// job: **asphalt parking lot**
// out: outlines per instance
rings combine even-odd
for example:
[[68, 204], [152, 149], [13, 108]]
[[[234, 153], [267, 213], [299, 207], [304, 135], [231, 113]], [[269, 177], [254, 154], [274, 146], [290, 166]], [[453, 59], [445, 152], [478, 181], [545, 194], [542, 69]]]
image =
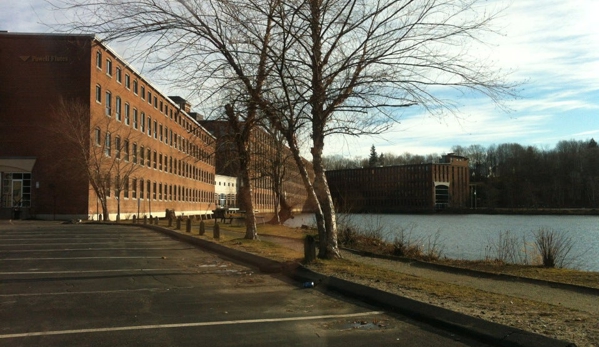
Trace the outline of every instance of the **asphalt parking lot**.
[[478, 342], [433, 328], [342, 297], [335, 297], [315, 289], [307, 289], [281, 275], [262, 274], [257, 270], [141, 227], [105, 225], [65, 224], [58, 222], [0, 221], [0, 346], [196, 346], [200, 344], [214, 346], [428, 346], [486, 346]]

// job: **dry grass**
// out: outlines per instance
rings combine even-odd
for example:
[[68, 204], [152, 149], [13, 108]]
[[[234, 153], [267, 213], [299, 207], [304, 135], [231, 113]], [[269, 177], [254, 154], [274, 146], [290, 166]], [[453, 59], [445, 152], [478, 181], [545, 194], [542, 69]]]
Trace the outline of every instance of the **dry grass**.
[[301, 262], [303, 257], [303, 253], [266, 241], [262, 241], [258, 242], [241, 238], [221, 238], [220, 243], [228, 247], [259, 255], [265, 257], [281, 262]]
[[547, 268], [542, 266], [503, 264], [505, 263], [490, 261], [475, 261], [453, 260], [446, 259], [438, 262], [437, 263], [458, 267], [499, 274], [504, 274], [556, 282], [572, 284], [595, 288], [599, 288], [599, 272], [592, 272], [561, 268]]
[[[522, 265], [513, 265], [495, 261], [473, 261], [442, 259], [435, 262], [441, 264], [481, 271], [500, 274], [505, 274], [578, 285], [599, 288], [599, 272], [591, 272], [566, 269], [545, 268], [540, 266]], [[264, 241], [256, 242], [244, 239], [245, 226], [225, 224], [220, 223], [222, 233], [220, 243], [228, 246], [264, 256], [271, 257], [275, 260], [284, 262], [295, 261], [300, 261], [304, 254], [278, 244]], [[303, 240], [306, 235], [316, 235], [316, 230], [293, 228], [278, 225], [260, 224], [257, 226], [259, 235], [268, 235], [285, 237], [292, 239]], [[352, 248], [379, 254], [392, 254], [394, 248], [392, 244], [385, 243], [375, 238], [369, 237], [363, 237], [355, 240], [352, 244]], [[366, 273], [361, 273], [363, 268], [357, 263], [353, 270], [359, 271], [354, 275], [369, 278], [378, 273], [377, 271]], [[212, 241], [212, 227], [215, 221], [205, 221], [207, 234], [203, 237]], [[192, 233], [197, 235], [199, 228], [199, 221], [193, 220], [192, 225]], [[165, 220], [160, 220], [159, 224], [165, 228], [168, 224]], [[184, 222], [181, 230], [185, 230]]]

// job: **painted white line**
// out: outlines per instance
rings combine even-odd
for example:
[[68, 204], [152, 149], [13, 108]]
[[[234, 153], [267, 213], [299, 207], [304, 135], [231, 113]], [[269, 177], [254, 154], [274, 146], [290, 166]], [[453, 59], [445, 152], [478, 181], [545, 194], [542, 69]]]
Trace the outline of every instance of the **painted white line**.
[[93, 251], [116, 250], [164, 250], [162, 251], [169, 250], [185, 250], [194, 249], [193, 247], [172, 249], [166, 249], [163, 247], [149, 248], [151, 247], [145, 248], [137, 248], [133, 247], [123, 248], [88, 248], [76, 248], [54, 249], [40, 249], [18, 250], [5, 250], [1, 253], [7, 253], [30, 252], [51, 252], [74, 251]]
[[0, 240], [69, 240], [89, 240], [112, 239], [141, 239], [139, 240], [148, 239], [152, 240], [155, 239], [169, 239], [169, 237], [158, 234], [156, 235], [121, 235], [117, 234], [113, 235], [88, 234], [80, 235], [47, 235], [43, 234], [37, 235], [20, 235], [17, 234], [13, 235], [0, 235]]
[[189, 286], [187, 287], [183, 287], [161, 288], [158, 287], [154, 288], [147, 288], [129, 289], [117, 290], [95, 291], [64, 292], [35, 293], [11, 294], [0, 294], [0, 297], [6, 298], [13, 297], [24, 297], [47, 296], [74, 295], [102, 294], [110, 294], [121, 293], [136, 292], [151, 291], [149, 292], [160, 291], [166, 291], [182, 289], [191, 289], [195, 287]]
[[[120, 272], [139, 272], [162, 271], [177, 271], [182, 272], [182, 269], [178, 268], [166, 269], [141, 269], [127, 269], [105, 270], [84, 270], [62, 271], [36, 271], [14, 272], [0, 272], [0, 275], [27, 275], [50, 274], [72, 274], [95, 273]], [[195, 272], [188, 272], [191, 273], [197, 273]]]
[[[145, 256], [131, 256], [129, 257], [125, 256], [120, 257], [53, 257], [37, 258], [39, 257], [33, 258], [8, 258], [0, 259], [0, 262], [5, 261], [25, 261], [54, 260], [87, 260], [110, 259], [163, 259], [163, 257], [157, 256], [153, 257]], [[172, 257], [168, 259], [173, 259]]]
[[0, 259], [0, 262], [5, 261], [21, 261], [42, 260], [83, 260], [106, 259], [164, 259], [161, 257], [65, 257], [61, 258], [55, 257], [57, 258], [8, 258]]
[[103, 242], [97, 242], [89, 240], [86, 240], [82, 242], [59, 242], [37, 243], [30, 243], [10, 244], [6, 244], [0, 245], [0, 249], [2, 247], [10, 248], [18, 246], [50, 246], [73, 245], [112, 245], [118, 242], [121, 242], [137, 244], [149, 243], [154, 244], [160, 244], [167, 243], [176, 244], [179, 242], [165, 240], [161, 241], [146, 241], [124, 240], [115, 240], [111, 242], [101, 241]]
[[237, 320], [227, 321], [204, 322], [169, 324], [143, 325], [139, 326], [130, 326], [103, 328], [98, 328], [52, 331], [34, 332], [24, 333], [8, 334], [0, 335], [0, 339], [19, 338], [41, 336], [75, 334], [93, 333], [138, 330], [161, 329], [183, 328], [192, 327], [200, 327], [226, 325], [255, 324], [256, 323], [270, 323], [313, 320], [332, 319], [358, 317], [369, 315], [377, 315], [384, 314], [383, 310], [366, 312], [351, 314], [325, 315], [301, 317], [274, 318], [270, 319]]

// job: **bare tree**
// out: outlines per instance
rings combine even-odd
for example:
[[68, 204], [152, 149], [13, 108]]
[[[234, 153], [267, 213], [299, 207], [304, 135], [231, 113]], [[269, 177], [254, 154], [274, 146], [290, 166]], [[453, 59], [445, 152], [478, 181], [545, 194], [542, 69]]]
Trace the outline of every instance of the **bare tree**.
[[[287, 141], [279, 129], [271, 124], [263, 123], [260, 130], [265, 132], [266, 143], [258, 146], [254, 154], [258, 160], [256, 180], [266, 180], [274, 195], [274, 215], [270, 222], [273, 224], [281, 224], [292, 216], [292, 211], [295, 205], [300, 202], [286, 196], [287, 189], [294, 189], [287, 184], [288, 181], [296, 181], [299, 176], [298, 170], [292, 154], [286, 145]], [[298, 192], [294, 191], [290, 191], [295, 196]]]
[[[336, 218], [323, 163], [324, 140], [331, 134], [361, 135], [381, 133], [402, 115], [397, 110], [406, 107], [420, 107], [437, 116], [457, 112], [456, 98], [463, 93], [481, 94], [499, 103], [503, 97], [512, 95], [512, 86], [504, 82], [504, 75], [488, 61], [468, 54], [472, 45], [485, 40], [485, 35], [491, 33], [489, 25], [498, 12], [487, 8], [478, 0], [310, 0], [295, 2], [280, 0], [242, 0], [225, 2], [216, 0], [97, 0], [92, 3], [82, 0], [62, 0], [75, 9], [88, 10], [79, 22], [72, 26], [73, 30], [101, 32], [109, 39], [144, 39], [150, 46], [142, 55], [157, 54], [159, 67], [180, 66], [182, 72], [177, 80], [187, 84], [192, 80], [197, 92], [204, 88], [221, 105], [240, 89], [246, 97], [245, 111], [249, 120], [258, 107], [272, 118], [283, 117], [281, 122], [275, 122], [289, 142], [309, 193], [318, 203], [317, 221], [322, 242], [326, 243], [325, 257], [338, 257]], [[306, 180], [307, 174], [301, 167], [295, 135], [302, 129], [309, 132], [312, 141], [311, 152], [315, 178], [311, 183]]]
[[338, 257], [336, 222], [332, 199], [326, 179], [322, 155], [326, 137], [332, 134], [360, 135], [380, 133], [399, 118], [398, 108], [417, 106], [439, 116], [446, 111], [455, 112], [457, 104], [445, 96], [450, 91], [481, 93], [497, 103], [503, 97], [512, 95], [512, 86], [503, 81], [503, 75], [486, 61], [468, 55], [468, 47], [489, 32], [489, 24], [496, 13], [480, 11], [483, 7], [475, 0], [450, 1], [442, 0], [415, 1], [409, 0], [382, 0], [367, 2], [356, 0], [309, 0], [297, 2], [280, 2], [275, 21], [287, 44], [278, 44], [282, 49], [276, 52], [276, 59], [284, 65], [278, 75], [282, 80], [279, 85], [284, 87], [286, 97], [295, 97], [294, 105], [302, 117], [308, 120], [313, 145], [311, 149], [315, 178], [313, 186], [325, 218], [326, 257]]
[[139, 166], [129, 159], [129, 150], [128, 143], [134, 140], [131, 130], [108, 117], [103, 117], [96, 120], [91, 116], [89, 105], [79, 100], [60, 99], [53, 112], [56, 119], [55, 126], [50, 129], [55, 136], [56, 141], [66, 143], [72, 152], [62, 157], [64, 161], [68, 161], [75, 166], [74, 173], [79, 172], [85, 176], [96, 195], [102, 208], [103, 220], [109, 220], [110, 212], [108, 205], [108, 199], [111, 195], [111, 191], [114, 190], [117, 207], [117, 220], [120, 220], [120, 204], [121, 194], [128, 188], [129, 178], [134, 176]]

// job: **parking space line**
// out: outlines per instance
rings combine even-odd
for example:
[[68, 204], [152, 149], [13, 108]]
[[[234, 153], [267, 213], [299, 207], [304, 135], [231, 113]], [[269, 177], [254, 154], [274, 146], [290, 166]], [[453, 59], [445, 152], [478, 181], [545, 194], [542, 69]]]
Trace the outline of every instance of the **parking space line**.
[[[94, 273], [121, 272], [140, 272], [163, 271], [181, 271], [181, 268], [161, 269], [142, 269], [139, 268], [135, 269], [125, 269], [103, 270], [78, 270], [54, 271], [35, 271], [13, 272], [0, 272], [0, 275], [26, 275], [49, 274], [71, 274]], [[189, 273], [195, 273], [194, 271]]]
[[[50, 246], [71, 245], [87, 245], [91, 244], [93, 245], [114, 244], [116, 241], [110, 242], [104, 241], [100, 242], [85, 240], [85, 242], [61, 242], [39, 243], [30, 243], [10, 244], [6, 244], [0, 245], [0, 247], [4, 247], [27, 246]], [[153, 244], [166, 243], [177, 244], [177, 242], [172, 240], [150, 241], [123, 240], [117, 240], [126, 243], [133, 243], [138, 244], [149, 243]]]
[[0, 262], [5, 261], [20, 261], [43, 260], [87, 260], [110, 259], [164, 259], [160, 256], [151, 257], [147, 256], [114, 256], [112, 257], [47, 257], [41, 258], [37, 257], [33, 258], [8, 258], [0, 259]]
[[161, 251], [170, 250], [186, 250], [195, 249], [192, 247], [182, 248], [170, 249], [172, 248], [166, 249], [163, 247], [150, 248], [150, 247], [146, 248], [140, 247], [141, 248], [131, 247], [127, 247], [123, 248], [76, 248], [54, 249], [38, 249], [16, 250], [4, 250], [0, 253], [8, 253], [31, 252], [51, 252], [74, 251], [93, 251], [116, 250], [163, 250]]
[[164, 291], [176, 290], [181, 289], [190, 289], [195, 288], [192, 286], [188, 286], [184, 287], [175, 287], [163, 288], [161, 287], [147, 288], [127, 289], [117, 290], [93, 291], [65, 292], [36, 293], [9, 294], [0, 294], [0, 297], [6, 298], [13, 297], [24, 297], [47, 296], [72, 295], [104, 294], [126, 293], [131, 292], [142, 292], [147, 291], [151, 292]]
[[182, 323], [170, 324], [143, 325], [139, 326], [130, 326], [103, 328], [77, 329], [71, 330], [47, 331], [10, 334], [6, 334], [0, 335], [0, 339], [20, 338], [40, 336], [77, 334], [110, 332], [157, 329], [187, 328], [188, 327], [203, 327], [208, 326], [231, 325], [284, 322], [316, 320], [331, 319], [359, 317], [369, 315], [380, 315], [385, 313], [382, 311], [371, 311], [351, 314], [323, 315], [315, 316], [295, 317], [243, 320], [238, 320], [207, 322]]

